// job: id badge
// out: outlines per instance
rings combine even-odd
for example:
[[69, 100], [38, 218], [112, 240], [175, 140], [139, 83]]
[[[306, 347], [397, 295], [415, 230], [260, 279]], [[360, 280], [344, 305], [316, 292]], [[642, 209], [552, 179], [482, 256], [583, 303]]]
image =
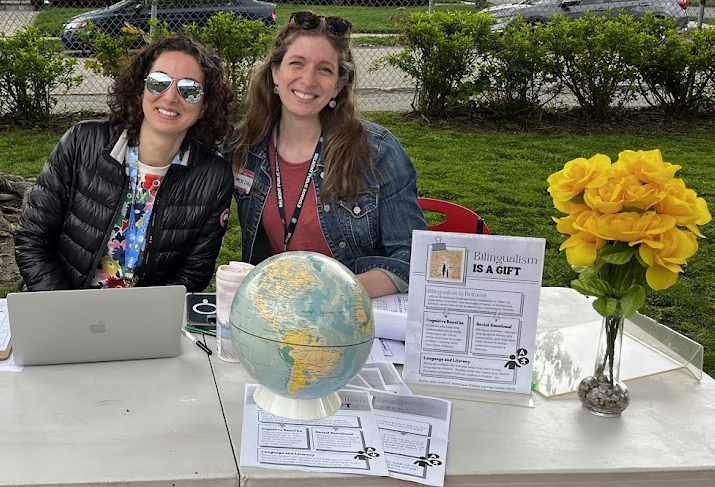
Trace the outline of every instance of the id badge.
[[241, 168], [238, 175], [236, 177], [234, 183], [234, 188], [241, 194], [248, 194], [252, 186], [254, 179], [254, 172], [244, 168]]

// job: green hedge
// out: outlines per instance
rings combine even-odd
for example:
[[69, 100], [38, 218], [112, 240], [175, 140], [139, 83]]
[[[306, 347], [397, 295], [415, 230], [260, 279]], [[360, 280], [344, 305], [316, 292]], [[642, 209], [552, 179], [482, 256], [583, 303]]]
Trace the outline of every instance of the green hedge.
[[416, 79], [416, 110], [427, 116], [442, 116], [488, 109], [501, 116], [534, 116], [557, 96], [572, 96], [586, 116], [605, 118], [640, 96], [644, 104], [658, 107], [669, 113], [690, 113], [712, 109], [715, 96], [715, 29], [680, 33], [673, 22], [650, 15], [639, 21], [627, 15], [604, 17], [588, 16], [574, 21], [559, 15], [548, 23], [536, 24], [517, 21], [500, 31], [491, 30], [493, 19], [486, 13], [442, 13], [433, 15], [416, 14], [403, 21], [399, 38], [405, 48], [399, 53], [381, 58], [372, 68], [388, 63]]

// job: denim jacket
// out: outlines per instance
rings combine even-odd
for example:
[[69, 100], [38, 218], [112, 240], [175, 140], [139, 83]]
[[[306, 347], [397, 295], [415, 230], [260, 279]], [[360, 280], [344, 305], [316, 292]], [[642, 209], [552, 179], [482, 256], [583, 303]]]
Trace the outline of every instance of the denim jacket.
[[[382, 269], [405, 283], [396, 282], [398, 289], [405, 293], [409, 277], [412, 231], [427, 229], [424, 217], [417, 200], [416, 172], [411, 161], [395, 137], [386, 128], [364, 120], [366, 134], [374, 159], [376, 174], [365, 174], [365, 182], [372, 192], [359, 195], [356, 203], [352, 203], [346, 198], [322, 200], [320, 194], [323, 181], [324, 151], [320, 156], [312, 179], [317, 200], [318, 215], [322, 232], [334, 258], [357, 274], [373, 269]], [[248, 193], [243, 194], [234, 189], [242, 235], [242, 260], [255, 264], [268, 257], [270, 252], [266, 235], [261, 224], [262, 215], [272, 184], [268, 152], [268, 136], [262, 142], [251, 149], [245, 169], [253, 172], [253, 181]]]

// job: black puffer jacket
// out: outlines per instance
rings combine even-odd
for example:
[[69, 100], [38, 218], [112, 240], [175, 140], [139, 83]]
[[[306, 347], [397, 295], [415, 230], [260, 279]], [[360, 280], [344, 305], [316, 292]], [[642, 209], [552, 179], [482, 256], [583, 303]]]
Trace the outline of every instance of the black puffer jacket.
[[[88, 288], [130, 187], [123, 162], [110, 156], [122, 134], [105, 121], [81, 122], [68, 130], [55, 148], [37, 179], [21, 218], [15, 236], [15, 256], [25, 286], [31, 291]], [[189, 159], [186, 165], [172, 164], [162, 182], [156, 198], [147, 235], [144, 258], [137, 286], [177, 284], [185, 286], [189, 292], [203, 290], [209, 283], [227, 224], [233, 186], [231, 166], [217, 154], [193, 143], [189, 148]]]

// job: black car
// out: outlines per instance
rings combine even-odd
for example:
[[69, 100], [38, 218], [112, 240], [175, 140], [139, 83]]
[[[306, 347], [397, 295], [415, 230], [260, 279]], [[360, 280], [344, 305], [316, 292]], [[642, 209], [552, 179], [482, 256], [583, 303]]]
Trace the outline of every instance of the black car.
[[[209, 18], [220, 12], [234, 12], [244, 18], [251, 20], [261, 20], [267, 25], [275, 25], [276, 21], [275, 4], [259, 0], [161, 0], [157, 2], [156, 17], [158, 21], [167, 23], [170, 30], [177, 31], [184, 25], [195, 23], [199, 27], [205, 26]], [[92, 23], [111, 36], [118, 37], [123, 27], [131, 26], [148, 33], [152, 8], [151, 1], [137, 0], [123, 0], [112, 5], [78, 15], [69, 19], [64, 25], [60, 36], [64, 50], [86, 51], [87, 47], [79, 38], [77, 34], [86, 30], [88, 24]]]

